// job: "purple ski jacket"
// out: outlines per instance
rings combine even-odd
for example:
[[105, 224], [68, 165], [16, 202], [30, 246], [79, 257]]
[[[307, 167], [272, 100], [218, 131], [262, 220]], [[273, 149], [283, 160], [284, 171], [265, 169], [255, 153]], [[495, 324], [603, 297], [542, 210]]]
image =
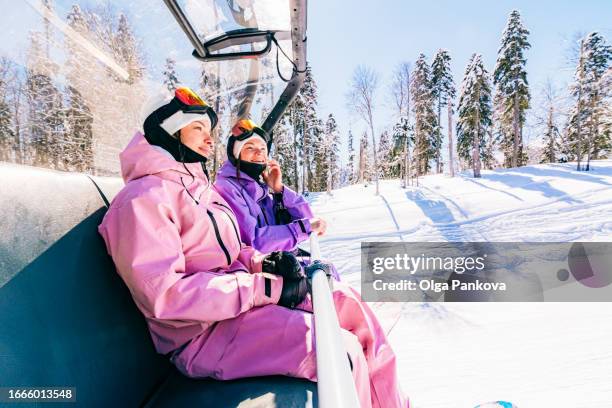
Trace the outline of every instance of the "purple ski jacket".
[[226, 161], [219, 170], [214, 186], [219, 193], [228, 203], [234, 212], [238, 221], [241, 237], [244, 243], [264, 253], [275, 251], [290, 251], [295, 249], [300, 242], [308, 239], [311, 229], [309, 219], [314, 218], [309, 205], [302, 196], [285, 186], [282, 193], [282, 203], [292, 218], [288, 224], [281, 224], [275, 215], [274, 200], [268, 186], [257, 182], [242, 171], [237, 178], [237, 169], [231, 162]]

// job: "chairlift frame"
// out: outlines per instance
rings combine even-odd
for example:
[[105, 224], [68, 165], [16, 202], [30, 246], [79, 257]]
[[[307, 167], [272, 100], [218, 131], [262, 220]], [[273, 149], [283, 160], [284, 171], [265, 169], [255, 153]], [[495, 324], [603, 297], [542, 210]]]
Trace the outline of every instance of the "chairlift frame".
[[[194, 47], [193, 56], [200, 61], [216, 61], [238, 59], [257, 59], [268, 54], [272, 48], [272, 44], [289, 33], [284, 31], [262, 30], [255, 28], [248, 28], [229, 31], [205, 42], [201, 41], [182, 9], [177, 3], [178, 0], [164, 0], [166, 5], [187, 37]], [[306, 69], [306, 48], [307, 0], [289, 0], [290, 12], [290, 34], [292, 46], [293, 60], [294, 67], [291, 78], [262, 125], [263, 129], [272, 134], [274, 128], [297, 94], [304, 80]], [[265, 38], [266, 46], [261, 50], [226, 53], [210, 53], [221, 48], [221, 44], [236, 45], [249, 43], [249, 40], [258, 37]], [[248, 95], [245, 100], [252, 99], [257, 88], [252, 89], [253, 95]]]

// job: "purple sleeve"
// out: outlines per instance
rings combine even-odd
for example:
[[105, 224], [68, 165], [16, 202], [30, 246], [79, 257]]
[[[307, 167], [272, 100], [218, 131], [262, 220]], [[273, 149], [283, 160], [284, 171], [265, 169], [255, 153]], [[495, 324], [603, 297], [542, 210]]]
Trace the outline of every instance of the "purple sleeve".
[[283, 204], [288, 211], [291, 215], [293, 219], [309, 219], [313, 218], [313, 214], [309, 204], [303, 197], [284, 185], [282, 194], [283, 198]]
[[246, 244], [253, 247], [263, 253], [269, 253], [273, 251], [292, 250], [301, 242], [307, 239], [311, 231], [310, 223], [308, 219], [298, 219], [286, 225], [278, 225], [258, 226], [257, 220], [255, 216], [251, 215], [249, 207], [244, 198], [236, 188], [230, 183], [222, 181], [218, 179], [215, 185], [216, 188], [235, 213], [240, 231], [242, 241]]
[[255, 228], [252, 246], [261, 252], [266, 253], [274, 251], [290, 251], [296, 248], [299, 243], [307, 239], [311, 231], [310, 222], [306, 219], [300, 219], [285, 225], [270, 225]]

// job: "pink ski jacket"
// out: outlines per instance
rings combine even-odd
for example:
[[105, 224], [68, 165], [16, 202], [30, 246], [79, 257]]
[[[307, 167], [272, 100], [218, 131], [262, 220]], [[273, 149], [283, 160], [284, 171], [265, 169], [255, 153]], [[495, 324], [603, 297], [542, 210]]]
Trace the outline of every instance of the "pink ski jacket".
[[122, 175], [126, 184], [112, 202], [99, 229], [119, 274], [128, 287], [137, 306], [145, 317], [157, 351], [166, 354], [186, 346], [193, 338], [209, 335], [217, 322], [233, 318], [255, 307], [278, 303], [282, 288], [282, 277], [261, 273], [262, 254], [242, 244], [235, 216], [225, 201], [212, 187], [200, 163], [181, 163], [174, 160], [170, 154], [161, 148], [149, 144], [141, 133], [137, 133], [120, 156]]

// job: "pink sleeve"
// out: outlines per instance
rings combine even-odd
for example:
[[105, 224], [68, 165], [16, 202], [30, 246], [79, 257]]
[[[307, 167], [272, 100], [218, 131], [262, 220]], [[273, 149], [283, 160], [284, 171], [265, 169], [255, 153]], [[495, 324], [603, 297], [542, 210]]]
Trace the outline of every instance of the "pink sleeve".
[[247, 265], [252, 273], [257, 273], [262, 271], [262, 263], [263, 259], [268, 254], [264, 254], [249, 246], [243, 246], [239, 255], [239, 260], [242, 264]]
[[[267, 274], [242, 272], [226, 273], [202, 271], [184, 275], [185, 261], [177, 225], [173, 222], [175, 215], [163, 199], [148, 194], [131, 200], [120, 207], [111, 208], [99, 228], [119, 273], [129, 288], [136, 303], [145, 315], [162, 320], [175, 320], [213, 322], [232, 318], [256, 306], [277, 303], [282, 289], [282, 278]], [[256, 261], [252, 261], [252, 267], [256, 270]]]

